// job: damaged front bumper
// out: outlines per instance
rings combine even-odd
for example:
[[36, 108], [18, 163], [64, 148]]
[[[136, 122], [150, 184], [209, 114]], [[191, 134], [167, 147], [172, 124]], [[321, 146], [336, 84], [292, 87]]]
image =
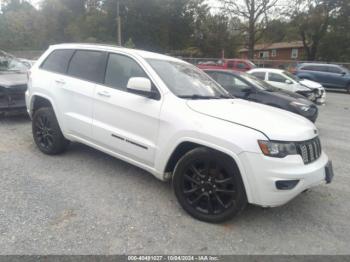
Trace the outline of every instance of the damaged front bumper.
[[8, 87], [4, 87], [0, 86], [0, 112], [15, 111], [21, 111], [26, 109], [25, 97], [25, 93], [27, 89], [27, 85], [25, 84], [23, 85], [16, 85]]

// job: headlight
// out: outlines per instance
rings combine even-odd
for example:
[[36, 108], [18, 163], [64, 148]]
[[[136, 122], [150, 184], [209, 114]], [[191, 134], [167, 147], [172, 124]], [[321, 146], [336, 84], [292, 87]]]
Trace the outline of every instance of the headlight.
[[298, 155], [295, 143], [289, 142], [276, 142], [260, 140], [259, 139], [258, 143], [263, 153], [263, 154], [268, 156], [282, 158], [288, 155]]
[[299, 109], [306, 112], [310, 109], [310, 106], [307, 105], [299, 102], [293, 101], [295, 102], [291, 102], [290, 105]]

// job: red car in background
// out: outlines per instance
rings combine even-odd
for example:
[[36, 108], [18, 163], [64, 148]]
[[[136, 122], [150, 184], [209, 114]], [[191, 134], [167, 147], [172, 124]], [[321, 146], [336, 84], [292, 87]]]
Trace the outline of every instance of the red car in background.
[[256, 65], [250, 61], [245, 59], [223, 59], [216, 62], [201, 62], [197, 64], [197, 67], [201, 69], [223, 69], [243, 72], [248, 71], [254, 68], [256, 68]]

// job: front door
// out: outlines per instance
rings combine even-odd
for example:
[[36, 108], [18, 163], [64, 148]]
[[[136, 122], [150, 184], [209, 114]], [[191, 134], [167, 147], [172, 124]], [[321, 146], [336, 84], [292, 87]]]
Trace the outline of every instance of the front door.
[[[93, 135], [96, 143], [122, 156], [133, 159], [146, 165], [153, 166], [155, 157], [156, 147], [156, 143], [159, 125], [159, 116], [162, 102], [161, 99], [154, 99], [128, 92], [127, 87], [127, 83], [131, 77], [148, 77], [138, 62], [132, 58], [124, 55], [111, 53], [108, 59], [104, 83], [96, 86], [94, 97]], [[153, 87], [157, 92], [155, 85]]]

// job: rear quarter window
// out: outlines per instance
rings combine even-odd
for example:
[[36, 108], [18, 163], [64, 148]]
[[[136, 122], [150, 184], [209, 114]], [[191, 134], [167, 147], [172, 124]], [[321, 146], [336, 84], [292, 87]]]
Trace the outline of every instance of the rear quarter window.
[[73, 56], [69, 65], [68, 74], [70, 76], [76, 77], [80, 79], [98, 83], [103, 83], [106, 64], [107, 55], [105, 52], [85, 50], [77, 50]]
[[70, 60], [74, 52], [74, 50], [68, 50], [64, 49], [66, 50], [56, 50], [51, 53], [45, 60], [42, 64], [41, 67], [42, 69], [58, 73], [64, 74], [67, 72], [67, 68]]

